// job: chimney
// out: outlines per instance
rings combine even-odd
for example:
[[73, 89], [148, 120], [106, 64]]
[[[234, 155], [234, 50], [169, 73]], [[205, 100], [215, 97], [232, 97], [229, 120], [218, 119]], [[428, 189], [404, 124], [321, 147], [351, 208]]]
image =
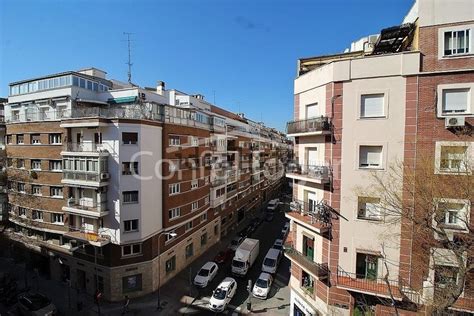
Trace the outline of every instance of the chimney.
[[165, 82], [161, 81], [158, 81], [157, 84], [156, 90], [157, 94], [162, 95], [164, 95], [165, 87]]

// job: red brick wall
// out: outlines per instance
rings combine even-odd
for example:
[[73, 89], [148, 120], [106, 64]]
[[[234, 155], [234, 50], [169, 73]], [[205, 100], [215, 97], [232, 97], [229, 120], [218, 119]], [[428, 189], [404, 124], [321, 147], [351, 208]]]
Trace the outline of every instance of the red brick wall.
[[421, 27], [419, 30], [419, 48], [422, 54], [422, 63], [421, 65], [422, 71], [435, 71], [446, 70], [469, 69], [474, 68], [474, 59], [472, 56], [463, 58], [458, 58], [460, 57], [438, 59], [438, 32], [439, 28], [473, 23], [473, 21], [467, 22], [452, 24], [447, 24], [440, 26]]

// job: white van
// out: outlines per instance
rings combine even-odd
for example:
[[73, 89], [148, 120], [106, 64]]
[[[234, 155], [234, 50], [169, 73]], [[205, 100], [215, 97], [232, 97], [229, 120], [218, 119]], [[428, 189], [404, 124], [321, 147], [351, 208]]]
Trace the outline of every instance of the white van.
[[277, 270], [279, 263], [281, 259], [281, 251], [277, 249], [271, 248], [267, 253], [262, 264], [262, 272], [266, 272], [271, 274], [275, 274]]

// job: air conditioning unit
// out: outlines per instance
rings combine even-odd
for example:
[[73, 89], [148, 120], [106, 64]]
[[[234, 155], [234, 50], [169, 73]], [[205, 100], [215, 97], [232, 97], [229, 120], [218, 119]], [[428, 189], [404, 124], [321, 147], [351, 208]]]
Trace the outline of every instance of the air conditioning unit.
[[110, 173], [104, 172], [100, 174], [100, 178], [101, 180], [105, 180], [109, 179], [110, 175], [108, 174]]
[[446, 117], [445, 120], [445, 128], [458, 127], [465, 126], [465, 117], [461, 116], [458, 116], [454, 117]]

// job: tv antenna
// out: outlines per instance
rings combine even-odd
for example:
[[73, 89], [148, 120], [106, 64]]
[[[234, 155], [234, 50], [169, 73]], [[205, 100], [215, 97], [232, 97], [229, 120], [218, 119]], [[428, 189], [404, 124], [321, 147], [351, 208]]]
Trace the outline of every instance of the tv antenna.
[[134, 33], [124, 32], [122, 33], [127, 36], [128, 48], [128, 62], [126, 63], [128, 66], [128, 81], [130, 84], [132, 83], [131, 78], [132, 77], [131, 68], [133, 64], [131, 61], [131, 43], [130, 36]]

